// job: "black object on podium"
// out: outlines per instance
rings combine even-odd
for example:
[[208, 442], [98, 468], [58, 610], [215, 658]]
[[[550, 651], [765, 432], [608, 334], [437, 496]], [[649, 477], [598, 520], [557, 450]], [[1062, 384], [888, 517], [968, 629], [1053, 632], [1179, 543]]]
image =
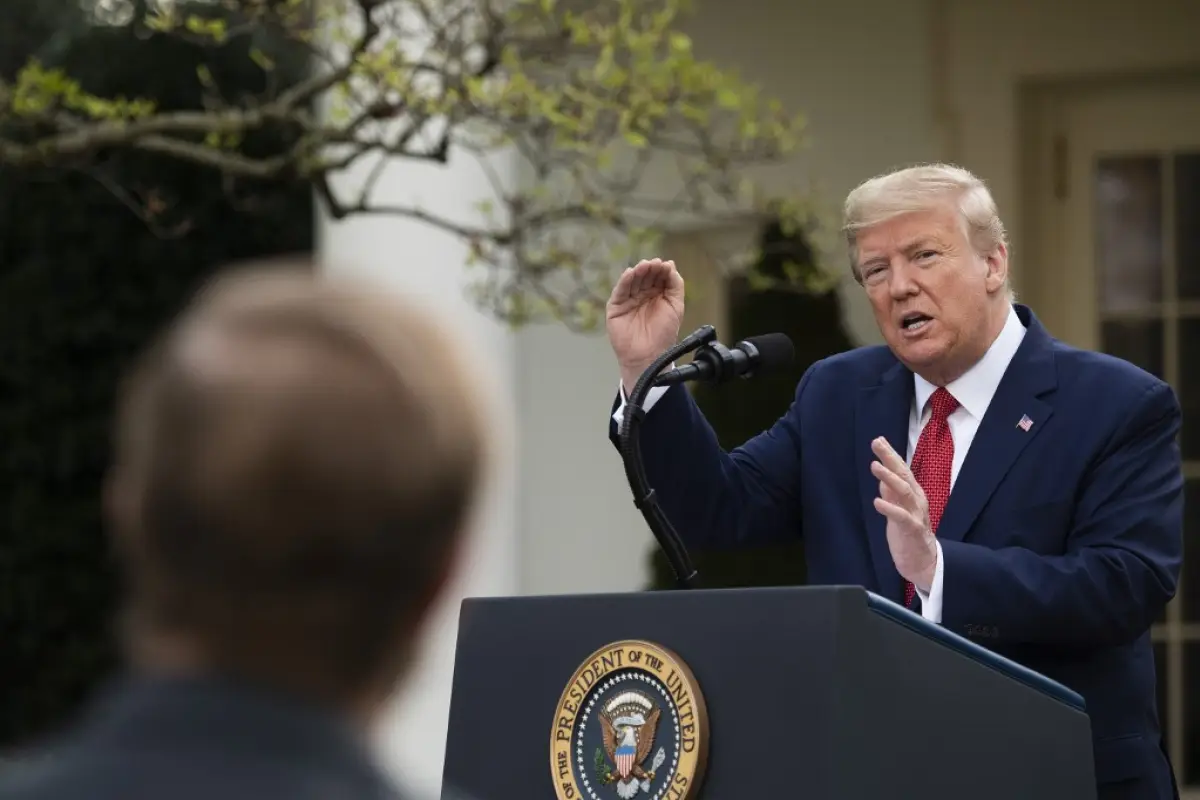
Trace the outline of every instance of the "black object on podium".
[[1090, 726], [1079, 695], [858, 587], [802, 587], [465, 600], [461, 611], [443, 782], [480, 800], [746, 800], [760, 796], [810, 800], [1082, 800], [1096, 796]]

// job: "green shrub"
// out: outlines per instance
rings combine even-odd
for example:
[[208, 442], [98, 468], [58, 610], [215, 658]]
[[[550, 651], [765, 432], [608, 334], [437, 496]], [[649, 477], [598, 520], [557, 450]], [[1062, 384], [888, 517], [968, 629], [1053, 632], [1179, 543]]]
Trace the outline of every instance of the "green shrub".
[[[113, 625], [119, 586], [100, 519], [101, 483], [109, 457], [109, 431], [117, 382], [133, 356], [215, 266], [231, 261], [283, 253], [312, 252], [314, 204], [306, 187], [254, 186], [230, 193], [215, 173], [163, 157], [98, 155], [73, 169], [35, 174], [0, 171], [0, 671], [0, 749], [20, 746], [61, 723], [117, 662]], [[166, 39], [139, 40], [122, 28], [83, 29], [53, 48], [95, 91], [147, 95], [173, 108], [199, 108], [195, 76], [199, 51]], [[255, 88], [246, 54], [228, 53], [232, 68], [221, 71], [228, 86]], [[139, 217], [148, 201], [166, 203], [161, 215], [149, 222]]]

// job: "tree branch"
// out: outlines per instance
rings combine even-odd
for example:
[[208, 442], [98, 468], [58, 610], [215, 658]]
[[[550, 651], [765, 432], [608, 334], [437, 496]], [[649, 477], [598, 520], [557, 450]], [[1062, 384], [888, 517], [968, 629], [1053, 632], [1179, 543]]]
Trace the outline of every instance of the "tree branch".
[[290, 153], [264, 159], [256, 159], [244, 156], [234, 151], [160, 136], [145, 136], [135, 141], [134, 146], [139, 150], [158, 153], [214, 169], [232, 177], [255, 179], [267, 179], [278, 178], [296, 167]]
[[[588, 6], [530, 0], [344, 0], [352, 14], [316, 32], [286, 3], [263, 3], [225, 27], [211, 16], [175, 29], [191, 42], [218, 47], [232, 35], [248, 38], [254, 23], [282, 34], [315, 62], [315, 70], [257, 98], [213, 98], [211, 109], [168, 111], [88, 95], [69, 77], [30, 67], [16, 83], [0, 86], [0, 164], [21, 167], [89, 164], [100, 152], [123, 149], [173, 158], [214, 169], [229, 179], [303, 180], [311, 185], [333, 220], [356, 215], [390, 215], [420, 222], [466, 241], [473, 259], [486, 267], [476, 288], [480, 304], [512, 323], [549, 316], [581, 331], [596, 323], [614, 268], [641, 252], [666, 217], [686, 212], [695, 216], [762, 210], [807, 221], [799, 203], [746, 186], [746, 167], [780, 161], [798, 144], [803, 123], [741, 81], [694, 57], [678, 22], [685, 0], [613, 0]], [[374, 188], [392, 160], [451, 161], [462, 154], [476, 159], [489, 187], [478, 197], [463, 197], [464, 207], [493, 203], [495, 224], [474, 224], [447, 219], [419, 206], [379, 201]], [[335, 195], [331, 178], [369, 155], [378, 158], [347, 201]], [[498, 153], [518, 161], [523, 183], [506, 187], [491, 163]], [[254, 132], [286, 132], [284, 143], [266, 153], [239, 144]], [[664, 189], [662, 167], [674, 164], [679, 175]], [[270, 58], [254, 60], [269, 73]]]

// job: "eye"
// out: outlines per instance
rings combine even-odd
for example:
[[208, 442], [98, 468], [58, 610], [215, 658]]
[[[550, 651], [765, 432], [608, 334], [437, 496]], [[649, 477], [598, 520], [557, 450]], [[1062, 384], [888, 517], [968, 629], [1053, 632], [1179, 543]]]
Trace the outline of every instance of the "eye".
[[863, 269], [862, 273], [862, 277], [865, 283], [866, 282], [879, 278], [882, 274], [885, 268], [880, 265], [872, 265]]
[[933, 250], [923, 250], [918, 252], [916, 256], [916, 260], [921, 261], [928, 260], [937, 256], [939, 254]]

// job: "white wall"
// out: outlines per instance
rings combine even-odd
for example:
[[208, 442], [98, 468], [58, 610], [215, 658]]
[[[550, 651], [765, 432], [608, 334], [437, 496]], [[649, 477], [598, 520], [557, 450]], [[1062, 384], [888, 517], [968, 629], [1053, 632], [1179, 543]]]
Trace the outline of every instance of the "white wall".
[[[513, 402], [518, 361], [513, 334], [480, 314], [464, 297], [466, 250], [463, 243], [428, 226], [393, 217], [351, 218], [336, 224], [323, 216], [320, 222], [319, 249], [326, 269], [376, 280], [383, 290], [396, 290], [415, 295], [434, 305], [448, 326], [461, 333], [465, 346], [474, 352], [480, 369], [480, 388], [495, 404], [496, 432], [503, 445], [492, 475], [490, 492], [478, 512], [479, 521], [461, 573], [430, 621], [420, 660], [380, 733], [379, 746], [389, 767], [415, 790], [436, 797], [440, 784], [459, 604], [463, 596], [509, 595], [517, 592], [519, 548], [516, 535], [517, 457]], [[375, 201], [381, 204], [420, 204], [424, 209], [464, 223], [475, 221], [463, 197], [483, 197], [489, 186], [473, 160], [456, 159], [446, 166], [398, 163], [389, 168], [376, 186]], [[336, 187], [347, 193], [360, 185], [363, 169], [338, 182]], [[495, 168], [509, 173], [514, 165], [501, 159]]]

